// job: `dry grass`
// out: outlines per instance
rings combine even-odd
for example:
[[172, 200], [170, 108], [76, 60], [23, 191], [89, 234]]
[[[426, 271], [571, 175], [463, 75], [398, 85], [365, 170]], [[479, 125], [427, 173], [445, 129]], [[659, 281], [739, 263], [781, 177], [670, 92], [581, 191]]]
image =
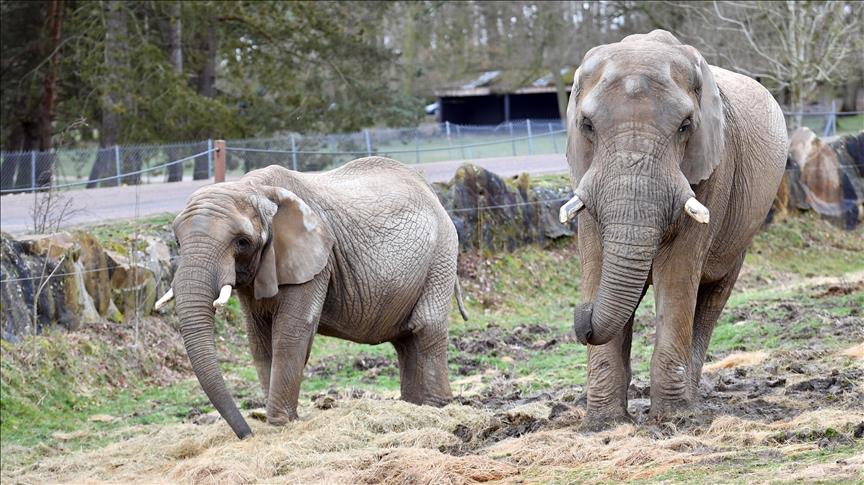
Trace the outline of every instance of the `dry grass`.
[[720, 361], [707, 364], [703, 367], [703, 372], [710, 373], [715, 372], [721, 369], [728, 369], [738, 367], [746, 367], [758, 365], [764, 361], [768, 357], [768, 353], [761, 351], [755, 352], [746, 352], [734, 353], [729, 355]]
[[[574, 473], [589, 482], [604, 481], [647, 480], [679, 467], [707, 467], [726, 457], [772, 449], [784, 455], [816, 449], [816, 442], [786, 442], [772, 439], [787, 430], [803, 431], [831, 428], [846, 432], [864, 419], [864, 412], [825, 410], [809, 412], [788, 421], [766, 424], [729, 416], [718, 417], [705, 431], [695, 436], [677, 432], [667, 436], [654, 436], [641, 426], [625, 425], [599, 433], [579, 433], [575, 426], [532, 433], [479, 448], [475, 453], [456, 457], [441, 451], [461, 440], [452, 434], [458, 425], [466, 426], [476, 435], [496, 418], [489, 412], [455, 403], [444, 408], [418, 407], [396, 400], [359, 399], [340, 402], [338, 408], [322, 411], [310, 408], [303, 411], [304, 419], [279, 430], [251, 420], [255, 437], [239, 442], [223, 421], [205, 427], [188, 424], [157, 427], [141, 427], [134, 436], [94, 451], [49, 456], [21, 470], [3, 470], [3, 484], [73, 482], [233, 484], [238, 483], [440, 483], [461, 484], [543, 477]], [[864, 460], [853, 460], [845, 464], [823, 465], [803, 463], [787, 472], [804, 480], [827, 471], [834, 477], [851, 477], [864, 471]], [[544, 404], [533, 404], [511, 410], [509, 414], [538, 415], [546, 411]]]
[[846, 349], [841, 352], [841, 355], [848, 357], [854, 360], [864, 360], [864, 342]]

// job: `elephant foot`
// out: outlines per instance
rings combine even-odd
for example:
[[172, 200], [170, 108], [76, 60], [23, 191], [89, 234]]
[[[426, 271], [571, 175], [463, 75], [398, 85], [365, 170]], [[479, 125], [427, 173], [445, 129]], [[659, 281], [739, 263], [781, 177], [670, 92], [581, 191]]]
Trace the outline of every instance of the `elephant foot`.
[[290, 422], [298, 419], [298, 416], [296, 410], [295, 411], [291, 411], [279, 413], [274, 413], [270, 411], [267, 412], [267, 423], [273, 426], [283, 426]]
[[710, 413], [705, 412], [697, 405], [690, 401], [682, 400], [675, 401], [663, 401], [659, 403], [652, 402], [650, 410], [644, 424], [649, 425], [670, 424], [674, 425], [677, 429], [686, 428], [710, 423], [711, 419]]
[[423, 404], [440, 408], [445, 406], [451, 402], [451, 397], [444, 397], [428, 396], [423, 400]]
[[589, 411], [583, 419], [579, 429], [580, 432], [595, 432], [613, 428], [621, 424], [633, 424], [634, 420], [627, 412], [623, 413], [605, 414]]
[[436, 407], [443, 407], [450, 403], [453, 399], [449, 396], [444, 396], [444, 397], [425, 395], [427, 396], [420, 396], [404, 394], [401, 397], [402, 400], [417, 405], [426, 405]]

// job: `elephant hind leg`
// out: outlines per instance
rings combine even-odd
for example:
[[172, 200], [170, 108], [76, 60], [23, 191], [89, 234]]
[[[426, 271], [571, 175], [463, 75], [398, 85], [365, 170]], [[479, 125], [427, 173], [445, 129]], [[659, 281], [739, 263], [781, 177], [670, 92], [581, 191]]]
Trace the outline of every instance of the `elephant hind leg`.
[[401, 388], [401, 396], [403, 400], [416, 404], [424, 404], [438, 406], [446, 405], [452, 397], [448, 376], [447, 355], [447, 338], [446, 333], [425, 329], [418, 333], [405, 336], [392, 342], [398, 354]]
[[447, 350], [448, 346], [448, 318], [455, 275], [455, 271], [449, 274], [431, 274], [429, 279], [406, 325], [407, 333], [392, 342], [397, 352], [400, 371], [401, 395], [402, 399], [416, 404], [424, 404], [440, 406], [447, 404], [452, 396], [448, 376]]
[[741, 254], [728, 273], [720, 280], [710, 284], [704, 285], [699, 288], [693, 324], [691, 383], [693, 395], [698, 397], [698, 391], [702, 369], [713, 330], [731, 293], [738, 276], [744, 260], [744, 254]]

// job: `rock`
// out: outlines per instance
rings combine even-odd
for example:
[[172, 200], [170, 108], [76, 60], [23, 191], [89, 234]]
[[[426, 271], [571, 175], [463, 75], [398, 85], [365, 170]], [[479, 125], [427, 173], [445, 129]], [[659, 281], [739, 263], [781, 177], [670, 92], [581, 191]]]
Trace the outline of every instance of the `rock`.
[[83, 276], [85, 289], [92, 299], [94, 307], [99, 314], [105, 316], [109, 315], [111, 304], [108, 263], [104, 250], [92, 235], [82, 231], [75, 234], [80, 250], [79, 260], [86, 271]]
[[3, 338], [12, 341], [19, 335], [40, 333], [44, 327], [58, 325], [68, 329], [77, 328], [80, 322], [78, 313], [82, 289], [77, 287], [80, 281], [74, 264], [78, 256], [78, 247], [69, 233], [59, 233], [49, 236], [26, 236], [17, 241], [5, 234], [1, 235], [3, 241], [0, 253], [0, 266], [4, 280], [10, 280], [2, 285]]
[[259, 421], [266, 422], [267, 419], [266, 410], [265, 408], [252, 409], [248, 414], [248, 417]]
[[824, 217], [849, 229], [856, 227], [864, 215], [864, 140], [864, 131], [855, 134], [829, 138], [818, 138], [809, 128], [803, 127], [795, 130], [790, 137], [789, 155], [787, 161], [787, 172], [778, 194], [779, 203], [775, 202], [775, 208], [781, 213], [787, 209], [814, 210]]
[[222, 419], [218, 412], [214, 412], [203, 414], [193, 419], [193, 424], [198, 425], [209, 425], [213, 424]]
[[327, 410], [336, 407], [336, 400], [331, 396], [325, 395], [319, 397], [315, 400], [314, 405], [317, 409], [323, 410]]
[[140, 255], [135, 255], [136, 262], [131, 262], [129, 257], [112, 251], [106, 251], [110, 270], [110, 282], [113, 300], [123, 317], [127, 321], [135, 315], [143, 316], [151, 313], [157, 298], [156, 291], [157, 280], [155, 274], [140, 259]]
[[507, 181], [495, 174], [477, 166], [466, 164], [459, 168], [451, 181], [445, 184], [435, 184], [434, 188], [442, 204], [449, 213], [459, 236], [460, 248], [464, 251], [477, 250], [487, 252], [510, 251], [527, 244], [546, 244], [557, 238], [573, 236], [575, 230], [575, 222], [563, 226], [558, 220], [558, 211], [563, 203], [573, 195], [567, 183], [557, 187], [532, 187], [530, 177], [525, 173]]

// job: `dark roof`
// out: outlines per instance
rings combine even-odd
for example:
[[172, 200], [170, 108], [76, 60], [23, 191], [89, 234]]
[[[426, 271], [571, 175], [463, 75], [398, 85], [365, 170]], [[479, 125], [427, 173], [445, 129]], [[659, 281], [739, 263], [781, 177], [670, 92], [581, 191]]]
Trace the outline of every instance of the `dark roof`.
[[[454, 83], [450, 86], [435, 91], [437, 97], [453, 97], [482, 96], [507, 93], [518, 94], [555, 92], [556, 88], [552, 73], [548, 72], [544, 75], [542, 70], [537, 69], [529, 70], [493, 70], [485, 71], [469, 79]], [[568, 92], [572, 84], [575, 68], [567, 67], [560, 70], [561, 76]]]

